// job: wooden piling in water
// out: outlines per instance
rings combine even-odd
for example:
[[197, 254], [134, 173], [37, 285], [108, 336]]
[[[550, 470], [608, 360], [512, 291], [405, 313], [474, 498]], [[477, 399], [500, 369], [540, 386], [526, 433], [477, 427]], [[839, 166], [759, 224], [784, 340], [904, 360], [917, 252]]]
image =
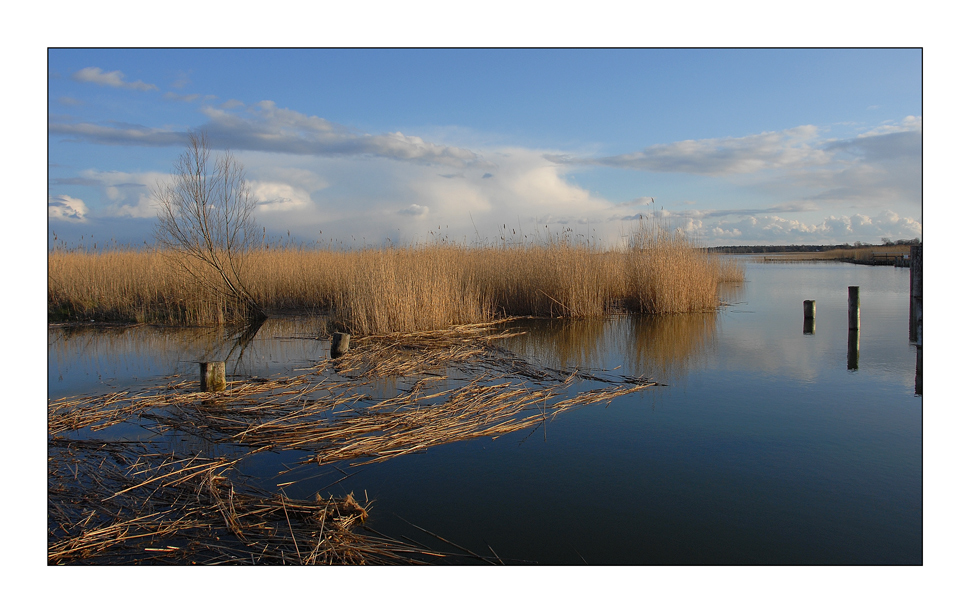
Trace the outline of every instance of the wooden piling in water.
[[910, 265], [910, 307], [909, 330], [909, 340], [916, 343], [918, 347], [922, 347], [922, 251], [921, 246], [911, 246]]
[[338, 332], [334, 334], [331, 344], [331, 357], [335, 359], [343, 355], [349, 351], [350, 334]]
[[202, 392], [213, 392], [222, 391], [226, 389], [225, 362], [219, 361], [217, 362], [200, 362], [200, 388]]
[[861, 310], [859, 290], [859, 286], [848, 286], [848, 330], [859, 330], [861, 321]]
[[804, 318], [807, 320], [810, 319], [814, 320], [816, 315], [816, 300], [804, 300], [803, 303]]

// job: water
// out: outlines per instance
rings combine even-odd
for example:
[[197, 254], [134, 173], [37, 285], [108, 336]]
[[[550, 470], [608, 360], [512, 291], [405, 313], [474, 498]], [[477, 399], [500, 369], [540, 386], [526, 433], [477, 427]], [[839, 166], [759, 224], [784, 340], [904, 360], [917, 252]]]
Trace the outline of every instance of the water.
[[[619, 372], [647, 376], [667, 384], [600, 405], [577, 408], [534, 430], [434, 447], [426, 452], [358, 468], [306, 467], [277, 478], [281, 466], [302, 457], [299, 453], [266, 454], [247, 461], [242, 468], [265, 486], [276, 489], [276, 481], [297, 481], [282, 488], [294, 498], [350, 493], [376, 501], [368, 523], [383, 533], [441, 546], [412, 523], [486, 556], [492, 550], [506, 562], [559, 564], [921, 564], [923, 560], [922, 398], [915, 393], [916, 348], [908, 342], [909, 270], [835, 263], [764, 264], [752, 259], [743, 285], [721, 288], [727, 306], [716, 314], [659, 318], [621, 317], [605, 321], [536, 321], [514, 324], [530, 333], [506, 341], [514, 352], [553, 367], [618, 368]], [[157, 384], [170, 376], [197, 376], [196, 360], [229, 356], [227, 373], [237, 376], [292, 374], [327, 356], [329, 342], [317, 340], [323, 322], [312, 319], [270, 320], [242, 352], [219, 331], [134, 328], [111, 331], [49, 330], [49, 398]], [[862, 312], [857, 365], [850, 359], [847, 326], [847, 286], [860, 285]], [[815, 334], [803, 332], [802, 300], [817, 300]]]

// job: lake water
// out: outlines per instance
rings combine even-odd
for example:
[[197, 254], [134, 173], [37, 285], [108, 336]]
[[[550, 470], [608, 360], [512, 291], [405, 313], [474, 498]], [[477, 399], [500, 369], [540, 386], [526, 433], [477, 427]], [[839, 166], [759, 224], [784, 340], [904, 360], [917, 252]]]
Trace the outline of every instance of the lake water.
[[[533, 430], [439, 446], [420, 453], [366, 466], [306, 466], [286, 475], [285, 492], [292, 498], [351, 493], [375, 501], [368, 523], [383, 533], [440, 546], [412, 523], [485, 556], [492, 551], [508, 563], [570, 564], [923, 564], [923, 398], [916, 393], [916, 347], [908, 341], [909, 270], [835, 263], [766, 263], [750, 258], [745, 283], [721, 288], [726, 306], [715, 314], [653, 318], [623, 316], [603, 321], [530, 320], [511, 324], [529, 333], [503, 341], [509, 349], [536, 362], [560, 368], [605, 368], [666, 383], [601, 405], [578, 407]], [[226, 330], [137, 327], [110, 330], [49, 328], [49, 398], [134, 389], [180, 376], [197, 378], [200, 358], [226, 359], [229, 377], [292, 375], [329, 355], [329, 342], [318, 340], [323, 323], [316, 318], [269, 320], [241, 355]], [[265, 487], [276, 490], [279, 470], [303, 455], [291, 452], [256, 455], [242, 468]], [[860, 286], [862, 312], [857, 357], [848, 331], [847, 286]], [[815, 333], [803, 329], [802, 300], [817, 300]]]

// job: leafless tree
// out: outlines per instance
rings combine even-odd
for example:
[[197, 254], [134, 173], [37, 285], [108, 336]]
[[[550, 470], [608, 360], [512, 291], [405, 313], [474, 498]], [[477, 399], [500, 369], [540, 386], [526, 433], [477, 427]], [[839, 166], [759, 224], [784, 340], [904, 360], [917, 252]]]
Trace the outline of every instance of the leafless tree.
[[[153, 195], [160, 208], [155, 229], [155, 237], [158, 244], [171, 250], [183, 268], [198, 279], [242, 303], [249, 319], [265, 319], [263, 312], [247, 287], [242, 276], [246, 260], [256, 245], [257, 235], [253, 216], [256, 200], [246, 180], [244, 169], [228, 150], [210, 165], [210, 149], [205, 132], [189, 132], [189, 145], [174, 164], [172, 181], [156, 184]], [[201, 263], [201, 269], [215, 274], [216, 282], [211, 283], [212, 275], [198, 272]]]

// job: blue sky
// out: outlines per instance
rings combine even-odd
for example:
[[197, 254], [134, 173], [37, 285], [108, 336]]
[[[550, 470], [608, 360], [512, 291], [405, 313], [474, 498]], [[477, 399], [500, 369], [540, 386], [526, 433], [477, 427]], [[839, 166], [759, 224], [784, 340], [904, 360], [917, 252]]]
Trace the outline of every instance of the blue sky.
[[150, 243], [155, 210], [150, 188], [167, 178], [190, 130], [206, 129], [215, 150], [229, 148], [243, 164], [260, 204], [255, 217], [268, 236], [354, 245], [422, 241], [434, 234], [458, 241], [494, 240], [513, 229], [529, 237], [570, 230], [609, 245], [620, 243], [641, 216], [660, 218], [706, 245], [871, 242], [922, 237], [922, 51], [918, 49], [869, 49], [265, 50], [137, 50], [51, 49], [48, 53], [48, 235], [71, 244]]

